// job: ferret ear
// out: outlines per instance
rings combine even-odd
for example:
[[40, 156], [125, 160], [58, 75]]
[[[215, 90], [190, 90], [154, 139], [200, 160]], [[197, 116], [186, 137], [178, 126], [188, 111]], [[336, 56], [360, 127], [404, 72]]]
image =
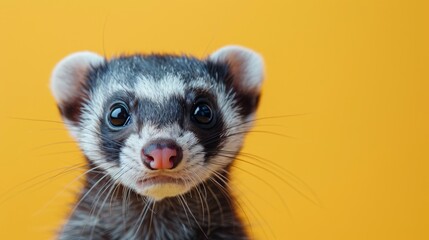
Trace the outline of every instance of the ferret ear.
[[66, 57], [59, 62], [55, 67], [52, 74], [50, 87], [53, 95], [57, 103], [63, 117], [67, 123], [75, 125], [78, 121], [81, 104], [86, 96], [86, 92], [84, 89], [87, 79], [87, 75], [91, 69], [104, 63], [104, 58], [97, 54], [90, 52], [77, 52]]
[[72, 101], [77, 96], [81, 89], [80, 89], [85, 83], [87, 76], [88, 72], [91, 67], [96, 67], [104, 62], [104, 58], [95, 53], [89, 52], [78, 52], [70, 55], [61, 60], [55, 67], [52, 74], [51, 81], [51, 89], [54, 97], [59, 105]]
[[256, 94], [260, 92], [261, 85], [264, 78], [264, 65], [263, 58], [257, 53], [247, 48], [239, 46], [230, 45], [225, 47], [221, 48], [210, 55], [208, 59], [214, 62], [227, 64], [229, 67], [229, 73], [232, 74], [232, 84], [238, 89], [245, 92], [255, 93]]

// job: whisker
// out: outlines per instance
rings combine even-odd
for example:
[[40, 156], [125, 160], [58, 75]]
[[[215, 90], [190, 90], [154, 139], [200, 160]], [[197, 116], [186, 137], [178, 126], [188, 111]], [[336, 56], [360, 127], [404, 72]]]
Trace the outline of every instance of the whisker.
[[[259, 176], [251, 172], [236, 166], [237, 165], [232, 164], [231, 167], [232, 167], [250, 175], [251, 176], [265, 184], [278, 196], [281, 201], [283, 205], [287, 211], [290, 217], [292, 218], [292, 215], [288, 206], [285, 200], [281, 194], [280, 194], [276, 188], [275, 188], [265, 180], [263, 179]], [[219, 156], [221, 156], [232, 159], [236, 159], [236, 158], [231, 156], [219, 154]]]
[[[1, 205], [10, 200], [29, 190], [41, 185], [42, 188], [46, 183], [50, 183], [53, 179], [68, 173], [72, 172], [77, 169], [81, 169], [83, 166], [79, 164], [78, 164], [70, 166], [66, 167], [65, 167], [47, 172], [32, 178], [22, 183], [21, 183], [14, 187], [4, 193], [4, 196], [0, 203], [0, 205]], [[56, 172], [60, 170], [62, 170], [61, 172], [42, 180], [32, 184], [28, 186], [24, 186], [24, 185], [47, 175], [53, 172]], [[22, 186], [24, 187], [13, 194], [11, 192], [15, 189]], [[8, 194], [12, 194], [8, 196], [7, 197]]]
[[[101, 163], [101, 165], [93, 167], [89, 169], [88, 169], [76, 177], [67, 184], [53, 197], [46, 203], [43, 208], [37, 212], [43, 212], [42, 209], [44, 209], [48, 208], [49, 205], [53, 202], [69, 187], [80, 179], [83, 179], [89, 173], [93, 173], [104, 174], [104, 172], [97, 172], [97, 168], [98, 169], [102, 168], [103, 165]], [[87, 164], [86, 164], [81, 168], [87, 167]], [[37, 213], [36, 214], [37, 216]]]
[[[243, 156], [248, 157], [254, 160], [268, 164], [275, 167], [272, 169], [278, 170], [287, 175], [291, 178], [291, 180], [298, 184], [302, 186], [310, 193], [312, 198], [313, 198], [316, 205], [320, 207], [322, 206], [322, 202], [318, 196], [310, 186], [303, 180], [289, 170], [278, 164], [273, 161], [248, 153], [240, 152], [238, 156]], [[258, 164], [252, 163], [254, 164], [259, 166]], [[280, 180], [283, 181], [287, 181], [285, 180]]]

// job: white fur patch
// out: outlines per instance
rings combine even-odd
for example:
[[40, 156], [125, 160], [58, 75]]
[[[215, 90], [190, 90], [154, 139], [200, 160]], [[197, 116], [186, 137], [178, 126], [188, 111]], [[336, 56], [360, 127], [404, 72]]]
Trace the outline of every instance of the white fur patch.
[[177, 76], [167, 74], [163, 79], [157, 79], [157, 80], [145, 78], [144, 80], [142, 75], [134, 90], [136, 92], [137, 96], [142, 98], [146, 98], [154, 102], [162, 102], [167, 100], [171, 96], [177, 95], [182, 96], [185, 94], [185, 87], [183, 81]]
[[181, 195], [189, 191], [189, 188], [185, 186], [187, 185], [181, 184], [166, 183], [162, 184], [158, 184], [148, 187], [145, 188], [140, 191], [140, 194], [151, 197], [152, 199], [156, 201], [161, 200], [167, 197], [171, 197]]

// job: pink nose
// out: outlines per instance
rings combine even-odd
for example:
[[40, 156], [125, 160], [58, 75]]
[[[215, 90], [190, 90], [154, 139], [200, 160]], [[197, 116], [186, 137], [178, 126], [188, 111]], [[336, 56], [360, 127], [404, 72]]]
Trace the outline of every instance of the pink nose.
[[142, 149], [142, 160], [145, 166], [152, 170], [171, 169], [175, 168], [182, 159], [182, 152], [181, 148], [177, 146], [174, 142], [167, 140], [160, 140], [162, 141], [157, 141], [149, 144]]

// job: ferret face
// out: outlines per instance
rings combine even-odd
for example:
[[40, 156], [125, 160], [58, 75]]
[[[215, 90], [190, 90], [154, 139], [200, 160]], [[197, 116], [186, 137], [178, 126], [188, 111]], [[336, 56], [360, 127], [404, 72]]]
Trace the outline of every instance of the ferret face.
[[64, 120], [89, 161], [98, 169], [102, 169], [115, 181], [152, 200], [157, 200], [183, 194], [216, 174], [224, 175], [223, 170], [231, 163], [241, 147], [244, 135], [249, 129], [257, 106], [263, 74], [263, 66], [261, 56], [248, 49], [230, 45], [217, 51], [206, 59], [200, 60], [192, 57], [167, 55], [137, 55], [107, 60], [93, 53], [83, 52], [72, 54], [61, 61], [55, 68], [52, 76], [51, 87]]

